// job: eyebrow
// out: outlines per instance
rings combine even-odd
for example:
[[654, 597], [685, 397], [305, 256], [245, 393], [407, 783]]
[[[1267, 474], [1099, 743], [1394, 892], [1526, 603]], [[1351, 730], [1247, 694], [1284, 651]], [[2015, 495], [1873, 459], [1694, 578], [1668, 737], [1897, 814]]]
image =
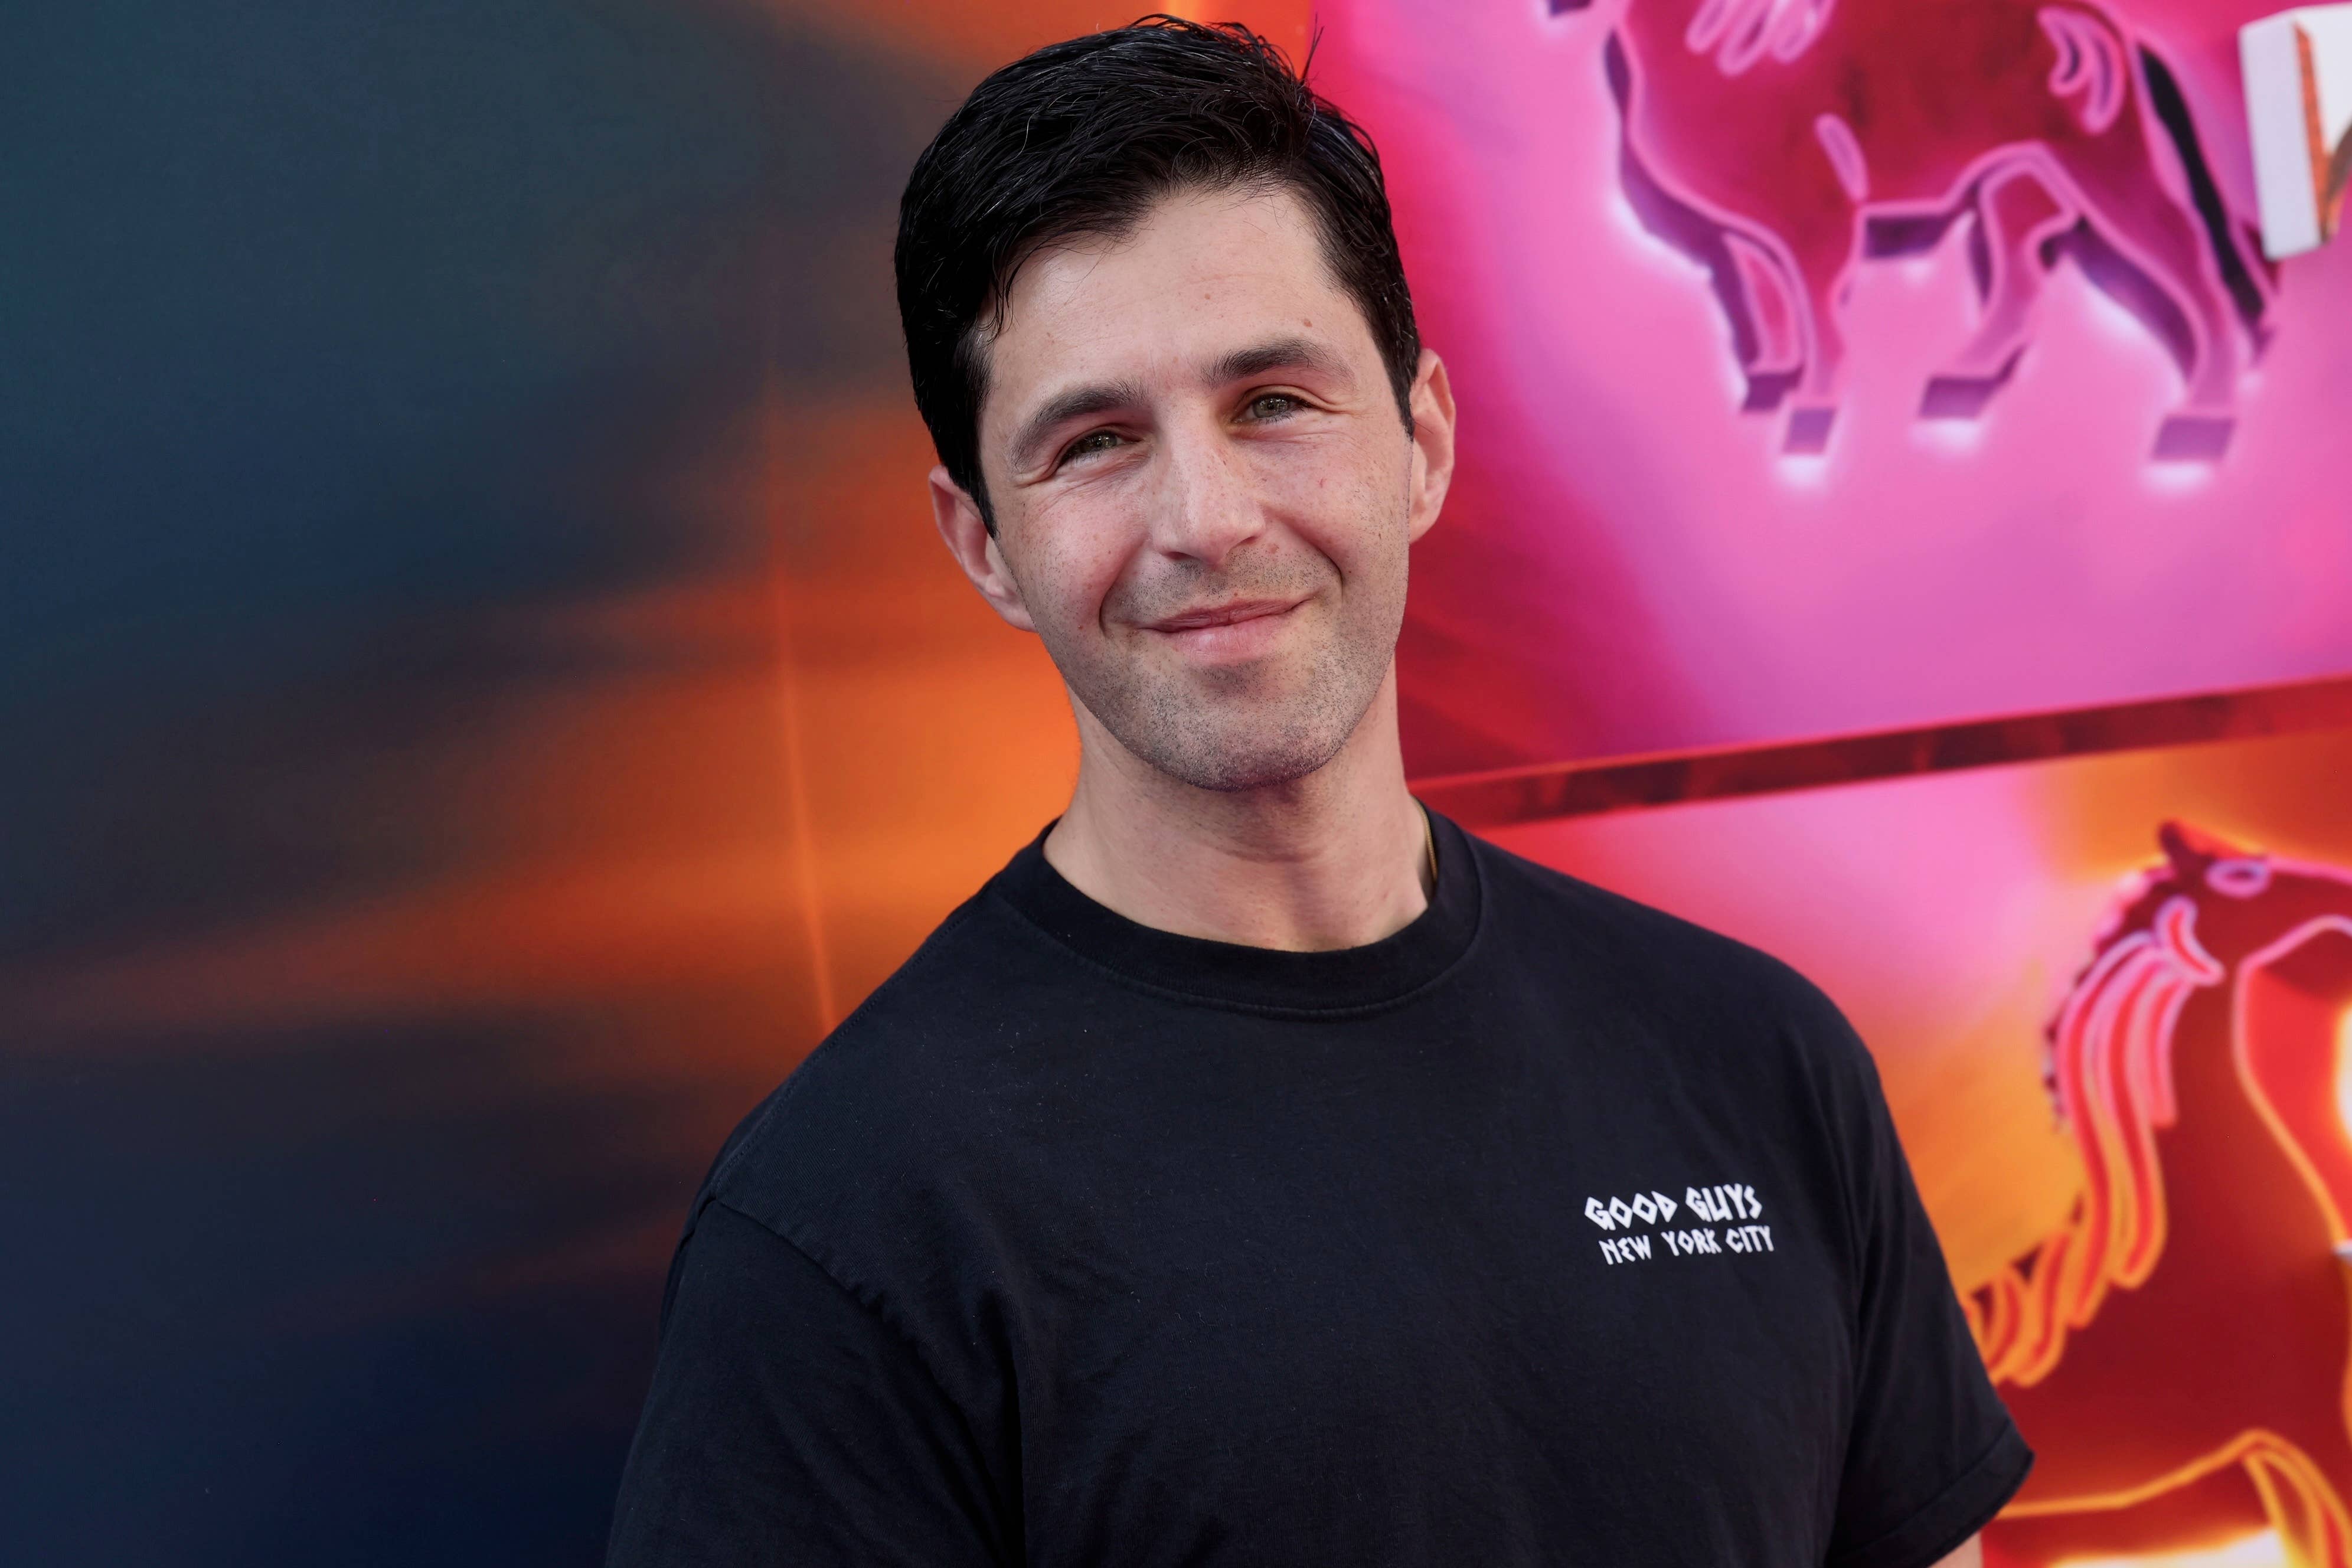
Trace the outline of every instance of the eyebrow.
[[1258, 375], [1276, 369], [1306, 369], [1342, 378], [1348, 374], [1344, 361], [1326, 345], [1300, 335], [1270, 340], [1232, 352], [1212, 365], [1209, 374], [1213, 384], [1221, 384]]
[[[1022, 426], [1008, 447], [1008, 465], [1017, 473], [1031, 466], [1050, 437], [1067, 422], [1141, 404], [1147, 400], [1141, 389], [1131, 382], [1087, 384], [1061, 392], [1039, 407]], [[1326, 345], [1307, 337], [1295, 335], [1269, 340], [1230, 352], [1209, 365], [1207, 378], [1211, 384], [1221, 385], [1282, 369], [1304, 369], [1344, 379], [1349, 374], [1343, 359]]]
[[1112, 383], [1079, 386], [1062, 393], [1048, 400], [1024, 422], [1010, 447], [1009, 465], [1016, 473], [1029, 467], [1045, 443], [1057, 427], [1076, 419], [1143, 403], [1142, 389], [1130, 383]]

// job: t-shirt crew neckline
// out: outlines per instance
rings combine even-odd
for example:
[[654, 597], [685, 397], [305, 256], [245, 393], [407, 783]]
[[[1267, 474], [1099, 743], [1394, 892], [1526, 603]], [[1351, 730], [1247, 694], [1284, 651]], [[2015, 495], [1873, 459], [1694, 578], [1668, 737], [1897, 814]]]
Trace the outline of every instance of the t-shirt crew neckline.
[[1448, 819], [1429, 812], [1438, 860], [1437, 887], [1427, 909], [1406, 926], [1376, 942], [1347, 949], [1299, 953], [1167, 932], [1126, 918], [1079, 891], [1051, 865], [1042, 849], [1052, 822], [1015, 857], [992, 883], [992, 890], [1048, 935], [1082, 957], [1131, 983], [1199, 1002], [1252, 1011], [1321, 1016], [1357, 1013], [1400, 1004], [1434, 982], [1466, 956], [1480, 929], [1484, 888], [1470, 837]]

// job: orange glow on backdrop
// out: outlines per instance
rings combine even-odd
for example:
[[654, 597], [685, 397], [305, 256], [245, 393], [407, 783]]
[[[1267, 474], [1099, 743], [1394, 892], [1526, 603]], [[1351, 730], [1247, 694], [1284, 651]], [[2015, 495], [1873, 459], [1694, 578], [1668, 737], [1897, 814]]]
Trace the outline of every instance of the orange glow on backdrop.
[[[502, 611], [497, 635], [562, 653], [595, 652], [633, 671], [473, 719], [424, 770], [461, 784], [421, 801], [480, 853], [446, 877], [134, 950], [89, 954], [0, 980], [0, 1001], [25, 1016], [83, 1032], [184, 1026], [277, 1027], [320, 1020], [637, 996], [652, 1036], [680, 987], [746, 984], [772, 995], [774, 1011], [697, 1048], [778, 1077], [909, 952], [922, 936], [1057, 811], [1075, 775], [1076, 740], [1058, 679], [1034, 638], [1003, 626], [961, 579], [932, 531], [925, 492], [929, 441], [905, 395], [813, 405], [772, 388], [711, 439], [698, 468], [659, 480], [679, 503], [766, 547], [768, 574], [662, 585], [635, 596]], [[849, 7], [782, 0], [752, 7], [819, 28], [919, 49], [965, 79], [1045, 42], [1132, 18], [1078, 0]], [[1261, 2], [1177, 12], [1250, 25], [1299, 56], [1308, 35], [1305, 3]]]

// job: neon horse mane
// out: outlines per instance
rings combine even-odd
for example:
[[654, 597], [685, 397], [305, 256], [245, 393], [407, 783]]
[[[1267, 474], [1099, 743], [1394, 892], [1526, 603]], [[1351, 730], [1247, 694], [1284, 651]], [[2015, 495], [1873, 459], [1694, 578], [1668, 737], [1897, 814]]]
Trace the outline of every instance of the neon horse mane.
[[2168, 867], [2142, 873], [2099, 932], [2095, 951], [2046, 1030], [2045, 1083], [2082, 1158], [2085, 1185], [2068, 1218], [2031, 1253], [2009, 1264], [1964, 1302], [1990, 1373], [1997, 1383], [2035, 1384], [2058, 1363], [2070, 1331], [2088, 1325], [2112, 1288], [2144, 1283], [2162, 1251], [2166, 1230], [2165, 1189], [2154, 1134], [2177, 1118], [2171, 1057], [2176, 1025], [2191, 992], [2221, 983], [2226, 972], [2195, 940], [2195, 901], [2172, 889], [2173, 870]]

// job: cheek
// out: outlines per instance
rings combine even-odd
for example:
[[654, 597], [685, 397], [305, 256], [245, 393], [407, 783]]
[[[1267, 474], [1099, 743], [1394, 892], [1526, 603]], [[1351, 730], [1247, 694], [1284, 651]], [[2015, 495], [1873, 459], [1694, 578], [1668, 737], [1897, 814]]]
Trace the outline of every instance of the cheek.
[[1084, 632], [1098, 626], [1101, 614], [1136, 546], [1130, 508], [1114, 504], [1101, 494], [1075, 493], [1053, 499], [1021, 521], [1024, 546], [1014, 570], [1032, 616], [1055, 629]]
[[1307, 542], [1329, 558], [1344, 577], [1385, 571], [1402, 555], [1406, 545], [1406, 503], [1409, 467], [1403, 442], [1376, 442], [1353, 432], [1348, 438], [1316, 443], [1303, 451], [1284, 454], [1264, 465], [1261, 493], [1271, 507], [1285, 514]]

